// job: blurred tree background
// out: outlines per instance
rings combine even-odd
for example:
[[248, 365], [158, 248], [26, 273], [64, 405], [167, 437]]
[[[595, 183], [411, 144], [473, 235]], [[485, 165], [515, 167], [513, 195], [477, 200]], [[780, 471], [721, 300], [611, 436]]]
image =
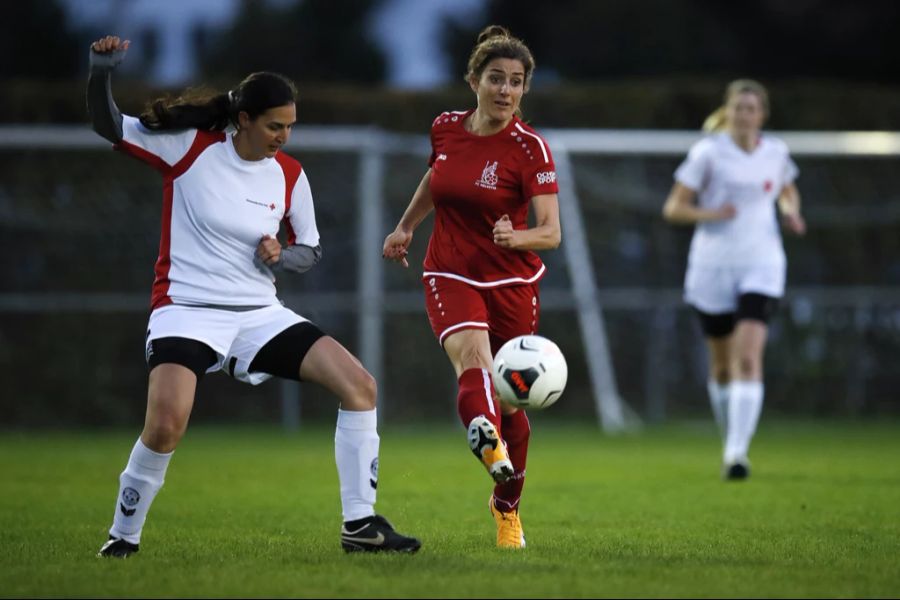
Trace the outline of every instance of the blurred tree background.
[[[471, 106], [474, 101], [461, 76], [479, 28], [491, 22], [505, 25], [532, 47], [538, 64], [534, 86], [525, 103], [526, 116], [540, 127], [696, 128], [719, 101], [726, 82], [737, 77], [757, 77], [771, 88], [773, 103], [771, 129], [896, 129], [900, 120], [900, 3], [892, 0], [763, 0], [738, 4], [711, 0], [607, 0], [600, 2], [565, 0], [551, 4], [534, 0], [492, 0], [485, 3], [485, 18], [473, 28], [444, 17], [439, 42], [451, 59], [453, 76], [449, 85], [422, 91], [397, 90], [385, 85], [386, 57], [367, 30], [368, 19], [386, 0], [258, 2], [244, 0], [232, 24], [222, 31], [196, 30], [193, 41], [201, 71], [195, 82], [227, 88], [253, 70], [268, 69], [285, 73], [300, 83], [302, 123], [375, 124], [398, 130], [423, 131], [437, 111]], [[106, 31], [67, 27], [57, 0], [6, 3], [0, 42], [4, 93], [0, 98], [0, 119], [6, 122], [84, 122], [83, 94], [88, 42]], [[164, 91], [148, 85], [140, 70], [117, 74], [116, 94], [125, 110], [138, 110], [148, 98]], [[162, 43], [149, 34], [134, 41], [152, 48]]]
[[378, 84], [386, 76], [383, 55], [365, 33], [366, 18], [376, 2], [372, 0], [343, 0], [338, 2], [306, 2], [271, 8], [261, 2], [244, 2], [233, 27], [205, 45], [202, 60], [203, 71], [208, 74], [224, 74], [231, 78], [239, 78], [254, 71], [269, 70], [286, 74], [297, 81], [317, 83], [352, 82], [361, 85]]

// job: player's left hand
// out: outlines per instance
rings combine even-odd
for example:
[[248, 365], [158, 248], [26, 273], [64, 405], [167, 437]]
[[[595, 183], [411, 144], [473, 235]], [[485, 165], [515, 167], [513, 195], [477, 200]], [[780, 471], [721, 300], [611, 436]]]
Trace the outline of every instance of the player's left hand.
[[493, 240], [495, 244], [501, 247], [514, 250], [515, 246], [516, 232], [508, 215], [504, 214], [494, 225], [493, 234]]
[[794, 234], [800, 236], [804, 235], [806, 231], [806, 225], [805, 221], [800, 213], [785, 214], [782, 219], [785, 227]]
[[280, 259], [282, 247], [279, 241], [271, 235], [265, 234], [259, 242], [256, 252], [256, 254], [266, 265], [271, 266], [277, 263]]

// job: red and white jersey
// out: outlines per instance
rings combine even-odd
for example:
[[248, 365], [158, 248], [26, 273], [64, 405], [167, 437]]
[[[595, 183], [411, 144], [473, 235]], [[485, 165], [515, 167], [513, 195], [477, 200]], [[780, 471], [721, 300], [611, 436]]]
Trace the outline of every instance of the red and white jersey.
[[515, 116], [504, 130], [494, 135], [480, 136], [467, 132], [462, 123], [473, 110], [460, 112], [444, 112], [436, 118], [431, 129], [432, 153], [428, 163], [432, 170], [430, 188], [435, 211], [435, 222], [424, 263], [424, 277], [443, 276], [463, 281], [476, 287], [483, 288], [536, 282], [544, 275], [545, 267], [535, 252], [506, 249], [493, 244], [493, 225], [506, 213], [516, 230], [526, 229], [530, 200], [537, 195], [558, 193], [555, 168], [548, 144], [533, 130]]
[[123, 139], [116, 148], [158, 169], [164, 177], [164, 188], [161, 237], [151, 302], [154, 309], [168, 304], [269, 305], [278, 303], [272, 273], [253, 258], [263, 235], [277, 236], [281, 220], [286, 221], [289, 244], [319, 245], [310, 186], [300, 163], [283, 153], [257, 161], [246, 161], [239, 157], [230, 136], [223, 132], [189, 130], [153, 132], [143, 127], [137, 118], [124, 116]]
[[786, 261], [776, 214], [775, 203], [783, 188], [794, 181], [799, 172], [783, 140], [766, 135], [761, 136], [755, 148], [750, 153], [739, 147], [728, 133], [719, 133], [704, 138], [693, 145], [687, 157], [674, 174], [676, 180], [697, 193], [698, 206], [713, 210], [728, 202], [736, 207], [736, 216], [729, 220], [699, 223], [695, 229], [689, 254], [689, 263], [698, 266], [784, 265]]

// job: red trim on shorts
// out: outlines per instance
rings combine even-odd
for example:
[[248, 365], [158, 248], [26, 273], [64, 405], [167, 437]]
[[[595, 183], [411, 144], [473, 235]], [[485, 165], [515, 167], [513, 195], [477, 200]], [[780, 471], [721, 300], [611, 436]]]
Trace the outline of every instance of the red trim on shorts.
[[489, 331], [489, 325], [486, 323], [476, 322], [464, 322], [449, 326], [442, 331], [438, 339], [439, 343], [443, 348], [444, 339], [447, 335], [457, 333], [466, 330], [477, 329]]

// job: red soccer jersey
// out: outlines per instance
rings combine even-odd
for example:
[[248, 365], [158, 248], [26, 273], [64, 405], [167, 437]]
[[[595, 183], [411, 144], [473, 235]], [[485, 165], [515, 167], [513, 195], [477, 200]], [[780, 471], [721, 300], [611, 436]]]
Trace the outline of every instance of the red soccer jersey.
[[507, 213], [516, 230], [526, 229], [530, 199], [537, 195], [558, 193], [555, 168], [547, 143], [531, 128], [515, 116], [504, 130], [491, 136], [477, 136], [465, 130], [463, 121], [473, 110], [461, 112], [444, 112], [436, 118], [431, 129], [432, 153], [428, 163], [432, 169], [430, 189], [435, 210], [435, 222], [424, 263], [425, 277], [442, 276], [460, 280], [480, 288], [529, 283], [539, 280], [546, 270], [535, 252], [505, 249], [493, 243], [494, 223]]

